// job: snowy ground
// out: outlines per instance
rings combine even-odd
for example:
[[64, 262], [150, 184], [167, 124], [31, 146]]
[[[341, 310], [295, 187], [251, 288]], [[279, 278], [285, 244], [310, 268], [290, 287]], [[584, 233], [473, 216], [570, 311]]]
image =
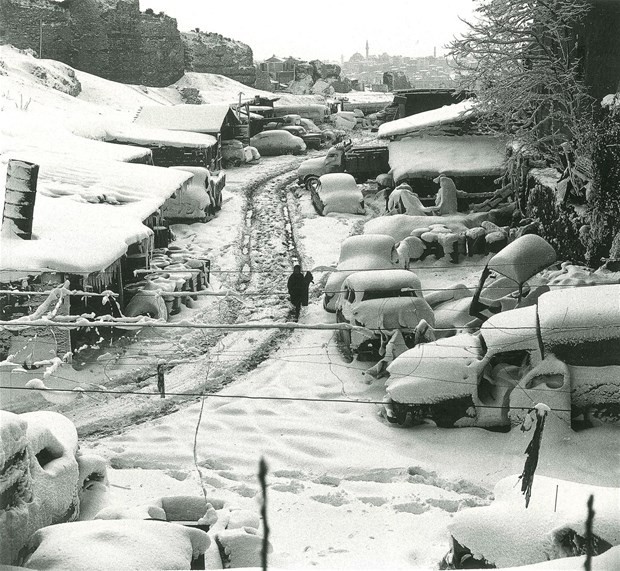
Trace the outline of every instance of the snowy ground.
[[[197, 442], [199, 471], [211, 494], [256, 509], [258, 485], [255, 475], [261, 455], [270, 465], [270, 521], [274, 551], [270, 563], [279, 568], [426, 568], [435, 566], [448, 547], [446, 527], [457, 510], [490, 503], [490, 491], [500, 478], [521, 472], [530, 433], [497, 434], [478, 429], [445, 430], [428, 426], [409, 429], [395, 429], [378, 416], [379, 406], [354, 401], [380, 401], [384, 393], [382, 382], [362, 374], [368, 364], [344, 361], [330, 331], [297, 331], [253, 371], [206, 399]], [[94, 451], [110, 460], [116, 501], [139, 504], [150, 496], [200, 492], [198, 474], [193, 461], [193, 442], [201, 405], [197, 402], [173, 414], [109, 437], [89, 439]], [[618, 481], [617, 430], [607, 427], [575, 434], [560, 426], [541, 453], [539, 474], [605, 486], [615, 485]], [[297, 244], [307, 268], [336, 262], [340, 241], [359, 226], [359, 216], [317, 217], [304, 190], [298, 192], [300, 199], [288, 198], [296, 217]], [[457, 281], [474, 284], [482, 260], [448, 268], [443, 260], [417, 269], [424, 288], [445, 287]], [[207, 363], [178, 373], [195, 379], [209, 377], [217, 367], [253, 352], [256, 334], [216, 347]], [[238, 196], [226, 205], [216, 223], [231, 229], [242, 222]], [[333, 316], [322, 311], [317, 288], [304, 323], [333, 322]], [[230, 171], [232, 196], [252, 180], [252, 170], [242, 169]], [[217, 227], [208, 224], [198, 228], [202, 240]], [[221, 233], [219, 247], [228, 255], [234, 255]], [[284, 290], [284, 274], [273, 288], [279, 292]]]
[[[140, 389], [143, 395], [85, 395], [72, 403], [55, 405], [76, 423], [82, 435], [82, 448], [92, 450], [108, 459], [114, 501], [126, 505], [140, 505], [150, 498], [174, 494], [201, 495], [201, 479], [211, 495], [257, 511], [257, 467], [262, 455], [269, 464], [269, 520], [274, 551], [269, 560], [275, 568], [370, 569], [433, 568], [448, 548], [447, 527], [457, 511], [490, 503], [493, 486], [501, 478], [521, 472], [531, 432], [502, 434], [476, 429], [439, 429], [429, 425], [404, 430], [390, 426], [377, 414], [384, 392], [383, 383], [363, 374], [369, 363], [347, 362], [340, 354], [330, 331], [215, 333], [170, 330], [168, 335], [145, 334], [118, 353], [102, 351], [76, 363], [72, 384]], [[241, 292], [237, 299], [203, 298], [174, 318], [227, 323], [265, 319], [285, 321], [288, 310], [284, 285], [294, 259], [300, 258], [307, 269], [336, 263], [340, 242], [351, 233], [359, 233], [364, 220], [380, 213], [381, 203], [367, 188], [368, 216], [316, 216], [306, 192], [293, 184], [298, 157], [278, 157], [228, 172], [222, 212], [207, 224], [178, 225], [174, 228], [180, 243], [200, 243], [213, 261], [213, 286]], [[83, 89], [78, 99], [57, 90], [57, 86], [33, 82], [23, 60], [14, 64], [1, 48], [9, 74], [0, 78], [1, 108], [21, 108], [27, 100], [33, 108], [68, 120], [94, 121], [102, 117], [126, 120], [142, 102], [176, 103], [171, 92], [123, 86], [78, 73]], [[536, 473], [601, 486], [618, 486], [620, 467], [617, 445], [618, 429], [610, 426], [574, 433], [551, 418]], [[476, 258], [456, 266], [430, 260], [416, 268], [424, 288], [443, 288], [458, 282], [475, 284], [484, 260]], [[196, 445], [199, 472], [193, 458], [194, 437], [202, 404], [198, 397], [189, 395], [159, 399], [152, 374], [158, 358], [187, 360], [167, 373], [167, 391], [183, 393], [218, 391], [206, 397]], [[302, 323], [331, 323], [335, 317], [322, 311], [319, 295], [325, 274], [316, 271], [311, 303]]]

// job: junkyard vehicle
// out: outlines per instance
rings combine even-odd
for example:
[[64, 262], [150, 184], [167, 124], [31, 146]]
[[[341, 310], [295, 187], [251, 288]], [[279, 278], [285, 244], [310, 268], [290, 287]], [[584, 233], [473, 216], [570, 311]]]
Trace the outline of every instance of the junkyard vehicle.
[[[597, 555], [605, 553], [618, 543], [620, 535], [620, 517], [617, 507], [617, 488], [596, 486], [541, 476], [537, 474], [529, 508], [525, 507], [520, 487], [514, 484], [519, 480], [517, 475], [508, 476], [497, 483], [494, 489], [494, 501], [490, 506], [480, 507], [459, 511], [448, 526], [451, 537], [451, 549], [440, 564], [439, 569], [459, 569], [520, 568], [532, 564], [549, 561], [555, 562], [549, 569], [579, 569], [583, 567], [579, 560], [568, 561], [564, 558], [586, 555], [587, 550], [584, 511], [591, 493], [595, 498], [595, 504], [598, 508], [592, 529], [592, 568], [607, 569], [618, 568], [609, 559], [609, 565], [596, 566]], [[555, 502], [549, 500], [556, 492], [558, 488], [565, 501]]]
[[322, 137], [320, 133], [313, 133], [306, 131], [305, 127], [299, 126], [291, 126], [285, 126], [281, 128], [298, 137], [302, 139], [305, 143], [308, 148], [316, 149], [320, 149], [322, 140]]
[[423, 297], [419, 278], [412, 272], [401, 269], [363, 271], [352, 273], [344, 281], [335, 303], [337, 321], [367, 327], [369, 334], [357, 330], [351, 331], [341, 331], [341, 339], [346, 347], [359, 355], [377, 356], [381, 343], [381, 332], [390, 332], [400, 330], [408, 347], [413, 347], [415, 329], [421, 319], [425, 319], [430, 325], [434, 326], [433, 311]]
[[349, 173], [359, 182], [363, 182], [389, 170], [387, 146], [357, 147], [352, 147], [350, 140], [331, 147], [325, 157], [305, 160], [298, 169], [298, 183], [304, 185], [309, 190], [317, 184], [319, 177], [329, 173]]
[[390, 377], [386, 383], [386, 411], [388, 420], [402, 424], [431, 419], [439, 426], [472, 426], [509, 430], [511, 425], [518, 424], [532, 403], [544, 402], [568, 422], [588, 422], [592, 417], [618, 419], [620, 411], [620, 283], [549, 291], [541, 296], [536, 304], [500, 313], [490, 317], [476, 334], [463, 334], [416, 346], [396, 358], [388, 368]]
[[285, 154], [300, 154], [306, 151], [306, 146], [303, 140], [284, 130], [271, 130], [259, 133], [252, 137], [250, 141], [251, 146], [255, 147], [262, 156], [275, 156]]
[[245, 162], [244, 144], [238, 140], [233, 139], [231, 140], [224, 140], [221, 142], [222, 158], [223, 162], [226, 167], [233, 166], [239, 166]]
[[342, 284], [348, 275], [361, 270], [379, 270], [399, 268], [399, 257], [395, 247], [395, 242], [392, 237], [384, 235], [366, 234], [351, 236], [342, 242], [339, 260], [335, 270], [330, 274], [325, 285], [323, 306], [328, 312], [335, 313], [335, 295], [342, 290]]
[[541, 237], [532, 234], [522, 236], [494, 255], [487, 263], [481, 275], [477, 288], [473, 292], [464, 285], [459, 284], [448, 290], [433, 292], [425, 297], [435, 313], [436, 327], [441, 330], [441, 336], [446, 336], [461, 331], [474, 331], [491, 315], [514, 308], [531, 305], [544, 293], [550, 290], [546, 285], [530, 286], [527, 281], [544, 269], [556, 262], [556, 253], [552, 246]]
[[330, 111], [328, 106], [320, 104], [310, 104], [308, 105], [300, 105], [278, 106], [274, 107], [274, 114], [276, 117], [280, 117], [292, 114], [296, 114], [304, 118], [310, 119], [317, 124], [322, 123], [329, 117]]
[[174, 166], [170, 168], [191, 172], [194, 176], [190, 180], [187, 187], [166, 201], [163, 206], [162, 211], [165, 217], [170, 220], [175, 219], [191, 219], [204, 220], [215, 215], [216, 211], [221, 208], [222, 198], [222, 190], [225, 185], [225, 172], [214, 176], [205, 167], [179, 166]]
[[363, 196], [354, 179], [351, 175], [336, 173], [321, 176], [316, 187], [312, 188], [311, 193], [311, 200], [316, 211], [321, 215], [325, 215], [331, 213], [365, 214], [364, 203]]

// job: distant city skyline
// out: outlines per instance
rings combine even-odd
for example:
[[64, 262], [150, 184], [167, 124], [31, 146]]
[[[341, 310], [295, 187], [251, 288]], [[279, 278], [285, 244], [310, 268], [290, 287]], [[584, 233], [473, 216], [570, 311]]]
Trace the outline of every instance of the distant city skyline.
[[253, 49], [255, 61], [262, 61], [274, 55], [283, 58], [290, 56], [302, 59], [318, 59], [335, 62], [346, 61], [357, 51], [365, 56], [367, 40], [370, 55], [387, 54], [414, 57], [431, 56], [435, 48], [438, 56], [446, 54], [445, 46], [452, 38], [465, 30], [465, 26], [458, 18], [472, 19], [475, 0], [385, 0], [379, 3], [345, 1], [338, 3], [327, 0], [315, 0], [294, 9], [287, 0], [271, 0], [259, 5], [243, 0], [232, 2], [215, 2], [199, 0], [140, 0], [141, 10], [152, 9], [157, 13], [162, 11], [176, 20], [181, 31], [189, 31], [198, 28], [206, 32], [214, 32], [247, 44]]

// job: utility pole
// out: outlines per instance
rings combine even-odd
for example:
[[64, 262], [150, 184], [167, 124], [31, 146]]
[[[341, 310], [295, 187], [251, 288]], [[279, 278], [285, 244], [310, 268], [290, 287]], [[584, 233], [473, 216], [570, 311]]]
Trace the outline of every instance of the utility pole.
[[43, 35], [43, 21], [44, 20], [40, 19], [39, 39], [39, 59], [42, 59], [42, 55]]

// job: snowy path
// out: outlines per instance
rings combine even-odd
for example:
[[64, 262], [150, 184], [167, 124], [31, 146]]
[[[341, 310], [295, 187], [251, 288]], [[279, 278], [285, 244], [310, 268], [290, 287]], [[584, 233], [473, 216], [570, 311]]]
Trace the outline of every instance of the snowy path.
[[[489, 491], [501, 477], [521, 472], [529, 433], [497, 434], [478, 429], [444, 430], [428, 426], [406, 430], [394, 428], [378, 416], [378, 406], [354, 401], [380, 401], [384, 393], [382, 382], [364, 377], [365, 363], [345, 363], [329, 331], [299, 331], [278, 338], [279, 347], [254, 369], [206, 400], [196, 446], [203, 480], [213, 495], [256, 511], [258, 484], [255, 476], [260, 456], [265, 456], [270, 468], [270, 521], [274, 553], [269, 562], [279, 568], [338, 568], [361, 569], [434, 567], [448, 548], [446, 527], [456, 511], [490, 502]], [[179, 493], [199, 494], [198, 476], [193, 462], [193, 441], [201, 405], [193, 404], [181, 411], [92, 443], [114, 466], [111, 477], [119, 501], [137, 504], [152, 496]], [[562, 433], [544, 443], [539, 468], [541, 474], [611, 486], [618, 479], [618, 462], [609, 427], [578, 433]], [[248, 263], [247, 290], [260, 287], [261, 282], [273, 292], [283, 291], [284, 275], [275, 271], [266, 277], [258, 271], [270, 266], [285, 270], [288, 244], [277, 223], [282, 206], [268, 184], [254, 196], [252, 222], [245, 225], [248, 249], [258, 242], [270, 245]], [[317, 217], [305, 192], [301, 191], [298, 199], [289, 193], [286, 204], [293, 223], [295, 242], [307, 268], [335, 263], [341, 240], [361, 225], [359, 216]], [[455, 266], [454, 270], [435, 269], [429, 260], [427, 268], [419, 270], [425, 286], [440, 287], [460, 281], [471, 282], [479, 269], [474, 265]], [[235, 334], [235, 343], [218, 346], [216, 364], [253, 355], [264, 337], [255, 332], [248, 335]], [[279, 293], [239, 309], [243, 319], [278, 314], [282, 307]], [[323, 312], [316, 294], [304, 322], [317, 323], [333, 321], [333, 315]], [[178, 375], [198, 375], [200, 371], [177, 367]], [[584, 453], [595, 470], [584, 472]]]
[[[244, 300], [243, 305], [230, 298], [201, 298], [194, 310], [184, 309], [172, 319], [211, 323], [235, 323], [260, 318], [283, 321], [289, 306], [284, 295], [278, 297], [275, 305], [269, 295], [275, 286], [280, 292], [286, 289], [281, 275], [290, 270], [292, 262], [289, 253], [295, 253], [289, 219], [281, 214], [285, 209], [286, 186], [294, 176], [289, 174], [303, 158], [285, 156], [277, 158], [256, 166], [229, 171], [224, 208], [217, 217], [206, 224], [178, 225], [174, 227], [179, 243], [193, 242], [203, 247], [213, 259], [213, 281], [216, 286], [235, 291], [242, 285], [258, 295]], [[156, 364], [160, 358], [188, 360], [187, 364], [176, 366], [166, 376], [167, 393], [200, 393], [203, 389], [214, 392], [263, 360], [284, 334], [277, 331], [255, 332], [251, 335], [250, 351], [245, 351], [236, 358], [220, 360], [216, 367], [211, 367], [212, 355], [222, 347], [248, 346], [247, 335], [243, 333], [179, 329], [167, 329], [164, 334], [156, 330], [142, 332], [136, 341], [121, 351], [116, 346], [100, 357], [100, 361], [88, 362], [81, 371], [70, 374], [85, 389], [99, 384], [116, 391], [139, 391], [150, 396], [112, 394], [86, 395], [79, 401], [54, 409], [74, 420], [82, 437], [106, 434], [168, 413], [187, 402], [196, 401], [196, 396], [171, 396], [165, 400], [159, 399], [156, 389]], [[243, 274], [244, 267], [257, 273]], [[272, 211], [279, 211], [279, 216], [271, 216]]]

